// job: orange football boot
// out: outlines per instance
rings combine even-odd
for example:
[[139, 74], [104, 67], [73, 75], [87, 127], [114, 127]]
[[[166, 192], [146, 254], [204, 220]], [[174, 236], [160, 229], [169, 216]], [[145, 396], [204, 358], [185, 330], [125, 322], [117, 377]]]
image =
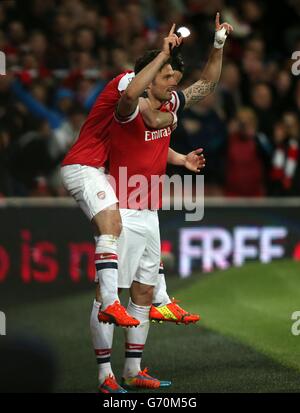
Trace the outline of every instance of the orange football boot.
[[122, 386], [128, 389], [142, 388], [149, 389], [155, 389], [159, 388], [168, 387], [171, 385], [171, 381], [162, 381], [149, 375], [148, 372], [148, 367], [143, 370], [138, 372], [137, 376], [126, 378], [122, 378]]
[[98, 318], [99, 322], [114, 324], [117, 326], [126, 327], [137, 327], [140, 323], [138, 320], [128, 314], [126, 310], [120, 303], [117, 299], [115, 302], [104, 309], [103, 310], [99, 309]]
[[101, 393], [127, 393], [127, 391], [120, 386], [112, 375], [109, 375], [102, 384], [98, 387], [98, 391]]
[[152, 305], [150, 310], [149, 317], [151, 321], [156, 322], [154, 321], [163, 322], [173, 322], [177, 324], [186, 324], [195, 323], [200, 320], [200, 316], [196, 314], [192, 314], [186, 311], [181, 307], [178, 304], [179, 301], [173, 298], [171, 303], [163, 306], [156, 306], [158, 307]]

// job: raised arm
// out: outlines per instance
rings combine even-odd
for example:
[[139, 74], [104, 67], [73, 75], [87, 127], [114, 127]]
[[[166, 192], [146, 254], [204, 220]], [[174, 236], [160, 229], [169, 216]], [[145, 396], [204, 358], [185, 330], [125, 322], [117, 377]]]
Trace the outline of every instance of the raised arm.
[[126, 117], [132, 114], [135, 110], [138, 104], [138, 100], [147, 87], [152, 81], [155, 77], [158, 72], [162, 67], [166, 63], [170, 57], [171, 50], [175, 47], [179, 45], [181, 41], [175, 33], [174, 35], [175, 25], [174, 23], [168, 35], [164, 40], [162, 51], [143, 69], [135, 76], [127, 88], [122, 95], [118, 103], [117, 111], [117, 115], [122, 118]]
[[214, 46], [210, 54], [209, 58], [205, 67], [201, 75], [201, 79], [183, 91], [186, 100], [185, 107], [186, 108], [198, 102], [207, 96], [214, 91], [219, 80], [221, 72], [222, 65], [223, 49], [224, 44], [227, 37], [233, 30], [232, 26], [227, 23], [220, 24], [219, 19], [220, 18], [219, 13], [217, 13], [215, 23], [215, 33]]

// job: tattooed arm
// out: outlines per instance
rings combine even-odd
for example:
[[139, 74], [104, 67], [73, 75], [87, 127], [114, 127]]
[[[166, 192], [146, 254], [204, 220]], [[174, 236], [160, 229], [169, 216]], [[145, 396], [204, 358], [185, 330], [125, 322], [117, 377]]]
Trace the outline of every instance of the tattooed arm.
[[227, 23], [220, 24], [219, 19], [219, 13], [217, 13], [216, 18], [215, 24], [216, 30], [215, 38], [214, 47], [211, 52], [207, 63], [201, 75], [201, 79], [183, 91], [185, 98], [185, 108], [189, 107], [194, 104], [198, 102], [213, 92], [215, 89], [220, 77], [222, 65], [223, 50], [223, 46], [225, 42], [227, 35], [232, 32], [233, 29], [232, 26]]
[[212, 80], [206, 80], [203, 76], [203, 78], [196, 82], [192, 85], [184, 90], [183, 89], [183, 93], [185, 97], [185, 108], [187, 108], [198, 102], [210, 94], [214, 91], [218, 81], [218, 79]]

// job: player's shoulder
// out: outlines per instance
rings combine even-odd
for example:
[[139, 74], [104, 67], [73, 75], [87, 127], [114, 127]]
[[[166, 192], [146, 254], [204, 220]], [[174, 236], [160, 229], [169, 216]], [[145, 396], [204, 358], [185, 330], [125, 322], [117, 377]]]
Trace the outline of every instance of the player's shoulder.
[[131, 82], [135, 75], [135, 73], [131, 71], [129, 72], [130, 71], [123, 73], [119, 76], [118, 81], [118, 90], [120, 93], [127, 89], [128, 86], [130, 82]]
[[119, 92], [123, 92], [128, 86], [132, 80], [135, 76], [135, 73], [132, 71], [128, 71], [121, 73], [118, 77], [117, 75], [116, 81], [117, 87]]
[[99, 99], [102, 100], [110, 96], [119, 96], [127, 87], [130, 82], [134, 76], [134, 72], [130, 71], [127, 71], [120, 74], [109, 81], [102, 92], [99, 96]]

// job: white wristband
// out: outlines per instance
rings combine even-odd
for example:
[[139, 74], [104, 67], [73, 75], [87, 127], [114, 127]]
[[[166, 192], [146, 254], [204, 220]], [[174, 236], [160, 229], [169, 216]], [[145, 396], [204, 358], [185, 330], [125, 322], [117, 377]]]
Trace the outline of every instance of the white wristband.
[[214, 44], [214, 48], [218, 48], [217, 49], [223, 48], [224, 45], [228, 34], [225, 28], [223, 27], [222, 29], [215, 32]]

